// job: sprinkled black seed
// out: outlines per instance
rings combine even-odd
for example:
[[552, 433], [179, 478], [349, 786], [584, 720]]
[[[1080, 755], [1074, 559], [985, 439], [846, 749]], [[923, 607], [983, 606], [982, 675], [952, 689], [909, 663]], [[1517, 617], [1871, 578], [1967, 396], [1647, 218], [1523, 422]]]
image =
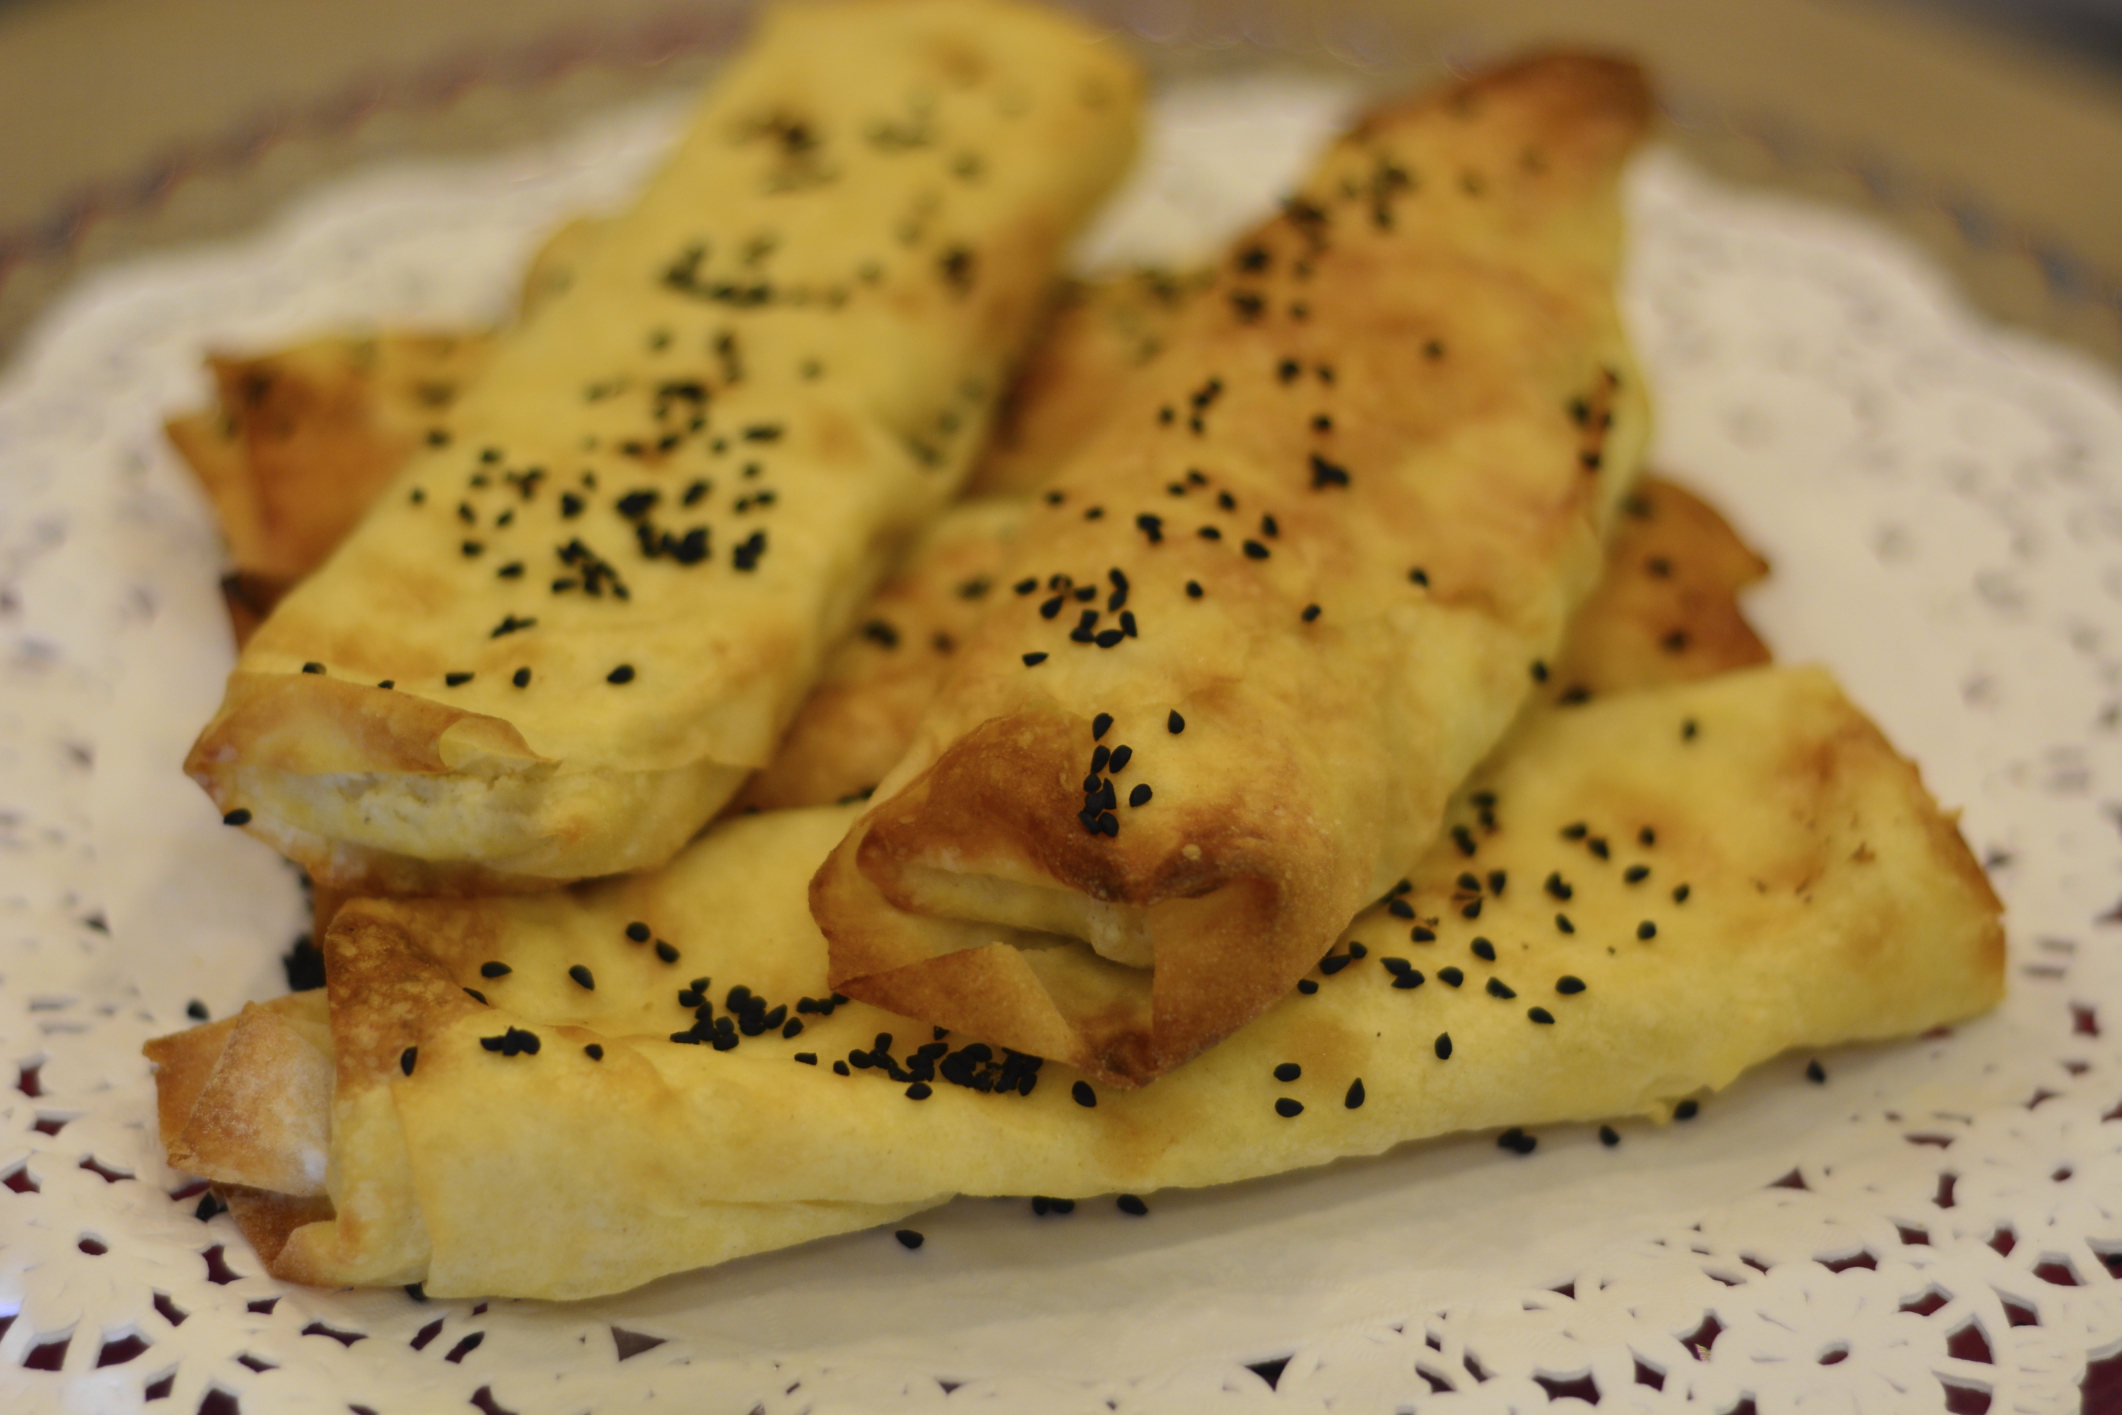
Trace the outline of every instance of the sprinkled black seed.
[[1673, 1111], [1673, 1119], [1681, 1121], [1692, 1120], [1699, 1112], [1698, 1102], [1692, 1099], [1687, 1099], [1680, 1102]]
[[1827, 1074], [1820, 1062], [1816, 1058], [1808, 1061], [1805, 1072], [1807, 1079], [1816, 1084], [1824, 1084], [1827, 1078]]
[[1530, 666], [1531, 676], [1535, 682], [1544, 683], [1548, 678], [1548, 667], [1542, 660], [1534, 660]]
[[1028, 667], [1035, 666], [1047, 660], [1048, 654], [1044, 652], [1032, 652], [1022, 655], [1023, 664]]
[[1094, 1108], [1097, 1103], [1096, 1093], [1089, 1082], [1079, 1079], [1073, 1083], [1071, 1094], [1077, 1104], [1087, 1108]]
[[616, 685], [621, 685], [632, 682], [636, 674], [634, 668], [627, 664], [621, 664], [607, 674], [607, 682]]
[[1498, 1136], [1498, 1146], [1522, 1156], [1531, 1154], [1537, 1146], [1537, 1137], [1529, 1136], [1519, 1127], [1512, 1127]]
[[1366, 946], [1359, 941], [1351, 941], [1348, 946], [1348, 951], [1351, 957], [1359, 959], [1367, 956], [1368, 951]]
[[455, 687], [471, 681], [474, 676], [473, 672], [461, 671], [459, 672], [452, 672], [445, 675], [445, 682], [447, 686]]
[[636, 921], [628, 923], [624, 932], [631, 942], [642, 943], [649, 941], [652, 932], [645, 922]]
[[1094, 642], [1101, 648], [1110, 648], [1118, 645], [1126, 636], [1124, 630], [1119, 628], [1110, 628], [1099, 632], [1092, 636]]
[[1696, 738], [1699, 730], [1697, 720], [1690, 718], [1683, 722], [1681, 735], [1684, 740], [1692, 740]]
[[1638, 835], [1639, 843], [1646, 847], [1654, 846], [1656, 842], [1656, 832], [1650, 825], [1641, 828]]
[[658, 940], [655, 945], [655, 951], [660, 960], [666, 963], [676, 963], [681, 956], [679, 950], [662, 940]]
[[1496, 952], [1493, 943], [1485, 937], [1476, 937], [1471, 944], [1472, 951], [1479, 957], [1487, 961], [1493, 962], [1496, 958]]
[[1203, 589], [1197, 581], [1189, 580], [1186, 586], [1186, 592], [1190, 598], [1201, 598], [1204, 593]]
[[1255, 540], [1248, 539], [1243, 544], [1243, 552], [1249, 558], [1257, 560], [1263, 560], [1269, 557], [1270, 551], [1265, 545]]
[[1348, 1109], [1360, 1108], [1363, 1104], [1365, 1099], [1365, 1091], [1361, 1077], [1353, 1079], [1344, 1096], [1344, 1106]]
[[1293, 1118], [1302, 1113], [1304, 1108], [1302, 1103], [1290, 1097], [1282, 1097], [1275, 1100], [1274, 1107], [1277, 1114], [1284, 1118]]
[[1279, 1082], [1288, 1083], [1297, 1080], [1301, 1075], [1301, 1066], [1293, 1062], [1286, 1062], [1277, 1065], [1273, 1070], [1274, 1078]]
[[1320, 959], [1319, 969], [1322, 974], [1332, 977], [1355, 960], [1351, 956], [1329, 953]]
[[1434, 941], [1436, 936], [1434, 930], [1428, 927], [1418, 925], [1410, 931], [1411, 941], [1425, 943]]
[[1317, 993], [1319, 986], [1318, 981], [1306, 978], [1298, 980], [1297, 989], [1301, 994], [1310, 995]]
[[1315, 621], [1320, 615], [1322, 611], [1320, 606], [1315, 603], [1307, 606], [1301, 613], [1302, 620], [1307, 623]]
[[837, 1061], [833, 1063], [832, 1069], [836, 1074], [844, 1077], [852, 1074], [848, 1065], [845, 1061]]
[[595, 986], [593, 975], [590, 969], [583, 965], [578, 964], [570, 967], [568, 971], [570, 978], [577, 984], [586, 990], [594, 990]]
[[1136, 784], [1130, 793], [1128, 800], [1129, 807], [1140, 807], [1147, 804], [1152, 798], [1152, 788], [1146, 783]]
[[1648, 941], [1656, 937], [1657, 929], [1655, 923], [1646, 919], [1638, 924], [1636, 931], [1636, 936], [1639, 940]]
[[1453, 1045], [1448, 1033], [1438, 1034], [1434, 1044], [1435, 1055], [1441, 1060], [1449, 1059], [1453, 1050]]
[[1102, 712], [1095, 715], [1092, 722], [1092, 729], [1094, 742], [1100, 740], [1110, 728], [1114, 720], [1111, 714]]
[[1477, 898], [1463, 906], [1460, 910], [1462, 917], [1470, 920], [1478, 918], [1482, 911], [1483, 901]]
[[1016, 583], [1013, 587], [1014, 592], [1021, 596], [1030, 594], [1035, 592], [1037, 587], [1037, 581], [1035, 577], [1028, 577]]
[[1516, 992], [1498, 978], [1492, 977], [1487, 980], [1486, 989], [1490, 996], [1503, 1000], [1509, 1000], [1515, 998]]
[[1572, 975], [1564, 975], [1557, 980], [1556, 987], [1557, 992], [1566, 995], [1574, 995], [1586, 991], [1586, 984], [1580, 979]]
[[1599, 1127], [1598, 1135], [1602, 1145], [1610, 1148], [1618, 1145], [1621, 1137], [1611, 1125], [1603, 1124]]
[[1545, 1025], [1552, 1025], [1555, 1020], [1552, 1014], [1542, 1007], [1534, 1006], [1528, 1009], [1528, 1017], [1535, 1023]]
[[1573, 923], [1566, 914], [1559, 913], [1555, 914], [1555, 922], [1559, 931], [1565, 934], [1572, 934], [1576, 931]]
[[484, 994], [478, 990], [467, 987], [462, 990], [470, 996], [483, 1005], [490, 1005]]
[[1124, 770], [1131, 760], [1133, 750], [1127, 745], [1121, 745], [1112, 751], [1109, 757], [1109, 769], [1111, 773], [1116, 774]]
[[1587, 843], [1587, 847], [1594, 856], [1603, 860], [1610, 858], [1610, 847], [1606, 839], [1602, 837], [1592, 837]]
[[906, 1087], [904, 1094], [910, 1099], [918, 1101], [927, 1099], [933, 1094], [931, 1086], [924, 1082], [916, 1081]]
[[1149, 1211], [1147, 1204], [1138, 1196], [1131, 1194], [1122, 1194], [1116, 1197], [1116, 1207], [1123, 1212], [1135, 1216], [1146, 1216]]
[[410, 1077], [414, 1072], [417, 1061], [418, 1051], [417, 1046], [408, 1046], [401, 1053], [399, 1063], [403, 1074]]
[[1438, 973], [1439, 979], [1455, 989], [1463, 985], [1464, 978], [1463, 972], [1455, 966], [1447, 966], [1440, 969]]
[[307, 674], [322, 675], [326, 671], [324, 665], [318, 662], [307, 662], [302, 665], [302, 673]]
[[1629, 867], [1624, 873], [1624, 880], [1628, 883], [1633, 884], [1638, 883], [1647, 878], [1650, 872], [1649, 867], [1639, 864]]
[[1672, 897], [1675, 903], [1685, 903], [1691, 894], [1691, 886], [1683, 883], [1675, 888], [1672, 892]]
[[584, 1052], [592, 1061], [601, 1061], [604, 1056], [604, 1050], [601, 1044], [591, 1043], [584, 1046]]
[[1467, 827], [1461, 825], [1453, 827], [1450, 833], [1455, 844], [1462, 854], [1470, 857], [1476, 853], [1477, 846], [1471, 832]]
[[479, 971], [482, 977], [490, 980], [510, 975], [512, 971], [511, 965], [497, 961], [489, 961], [482, 964]]
[[925, 1241], [925, 1237], [921, 1232], [910, 1229], [901, 1229], [894, 1232], [894, 1236], [901, 1246], [909, 1250], [919, 1249]]
[[395, 688], [395, 680], [387, 680], [380, 681], [376, 686], [380, 689], [389, 690]]
[[222, 818], [224, 825], [236, 827], [247, 825], [253, 819], [252, 812], [247, 808], [237, 808], [225, 813]]

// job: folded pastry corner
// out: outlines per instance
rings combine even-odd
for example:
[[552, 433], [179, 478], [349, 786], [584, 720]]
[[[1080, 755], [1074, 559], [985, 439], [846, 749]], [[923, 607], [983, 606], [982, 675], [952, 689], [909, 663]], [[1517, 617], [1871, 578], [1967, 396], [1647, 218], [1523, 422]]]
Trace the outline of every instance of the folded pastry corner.
[[1131, 380], [1045, 490], [1014, 545], [1010, 598], [986, 617], [873, 807], [816, 875], [812, 906], [833, 947], [832, 985], [850, 996], [1073, 1064], [1115, 1085], [1137, 1085], [1187, 1061], [1285, 993], [1351, 917], [1429, 845], [1451, 792], [1493, 745], [1557, 652], [1566, 625], [1597, 579], [1604, 537], [1640, 466], [1649, 414], [1613, 301], [1621, 243], [1616, 179], [1650, 117], [1642, 75], [1622, 62], [1565, 53], [1527, 60], [1374, 113], [1334, 147], [1281, 215], [1238, 242], [1214, 282], [1174, 315], [1162, 351]]
[[570, 242], [532, 315], [494, 343], [486, 364], [327, 563], [288, 594], [245, 647], [225, 700], [186, 764], [220, 809], [336, 887], [385, 891], [511, 890], [649, 866], [669, 857], [763, 764], [868, 590], [962, 480], [1069, 238], [1132, 155], [1141, 77], [1116, 44], [1069, 17], [1010, 0], [907, 0], [896, 4], [790, 3], [769, 10], [751, 47], [717, 77], [686, 136], [634, 207]]

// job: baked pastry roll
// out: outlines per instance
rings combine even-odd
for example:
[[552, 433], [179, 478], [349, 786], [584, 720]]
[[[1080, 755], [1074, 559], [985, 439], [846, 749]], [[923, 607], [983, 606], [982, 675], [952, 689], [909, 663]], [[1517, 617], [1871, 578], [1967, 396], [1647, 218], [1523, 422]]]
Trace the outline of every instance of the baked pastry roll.
[[1495, 743], [1556, 652], [1569, 618], [1596, 581], [1606, 529], [1638, 471], [1649, 419], [1611, 293], [1621, 248], [1616, 178], [1648, 122], [1649, 98], [1639, 71], [1615, 60], [1559, 55], [1532, 59], [1372, 114], [1331, 150], [1283, 214], [1238, 242], [1212, 288], [1177, 313], [1168, 340], [1043, 494], [1012, 555], [1012, 598], [985, 617], [903, 760], [815, 880], [812, 906], [833, 947], [832, 986], [880, 1006], [1074, 1065], [1112, 1085], [1137, 1085], [1184, 1063], [1283, 995], [1364, 902], [1393, 883], [1436, 835], [1447, 796]]
[[186, 766], [226, 814], [333, 886], [389, 891], [526, 889], [666, 860], [767, 759], [831, 645], [900, 547], [955, 492], [1072, 231], [1118, 175], [1134, 143], [1139, 76], [1117, 47], [1069, 18], [1002, 0], [909, 0], [895, 4], [791, 4], [768, 13], [754, 46], [721, 76], [663, 171], [631, 211], [596, 230], [567, 284], [494, 349], [489, 366], [333, 559], [289, 596], [250, 642]]
[[[530, 898], [353, 902], [327, 935], [331, 1087], [288, 1086], [310, 1118], [275, 1122], [262, 1156], [243, 1107], [274, 1088], [230, 1073], [261, 1063], [315, 1076], [326, 1062], [298, 1051], [327, 1013], [313, 993], [151, 1044], [164, 1099], [163, 1136], [227, 1192], [276, 1277], [317, 1284], [423, 1282], [434, 1295], [584, 1297], [802, 1238], [884, 1222], [953, 1194], [1076, 1196], [1239, 1181], [1461, 1129], [1665, 1114], [1783, 1050], [1911, 1034], [1989, 1007], [2002, 992], [2000, 907], [1964, 844], [1905, 763], [1820, 671], [1765, 668], [1531, 712], [1449, 807], [1451, 832], [1312, 960], [1302, 984], [1203, 1056], [1143, 1089], [1113, 1089], [1079, 1071], [833, 996], [803, 880], [848, 827], [854, 807], [770, 813], [724, 822], [662, 870]], [[326, 1194], [261, 1181], [311, 1168], [270, 1152], [329, 1131]]]

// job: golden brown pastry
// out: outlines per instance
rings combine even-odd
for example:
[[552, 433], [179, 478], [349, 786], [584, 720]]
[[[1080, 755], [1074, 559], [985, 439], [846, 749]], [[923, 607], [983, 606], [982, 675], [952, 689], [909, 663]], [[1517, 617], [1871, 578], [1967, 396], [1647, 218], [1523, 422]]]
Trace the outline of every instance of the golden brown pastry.
[[[1978, 866], [1905, 763], [1819, 671], [1760, 669], [1531, 713], [1450, 807], [1451, 833], [1316, 958], [1302, 986], [1194, 1062], [1142, 1089], [1114, 1090], [1076, 1071], [830, 996], [825, 943], [806, 914], [803, 878], [846, 829], [853, 807], [781, 812], [726, 821], [661, 871], [526, 899], [361, 901], [346, 906], [325, 942], [330, 969], [329, 1219], [307, 1189], [276, 1199], [266, 1176], [310, 1170], [243, 1141], [259, 1080], [226, 1075], [260, 1056], [318, 1068], [284, 1037], [323, 1020], [317, 1001], [292, 1000], [156, 1043], [165, 1127], [230, 1194], [276, 1277], [319, 1284], [423, 1282], [434, 1295], [588, 1296], [748, 1252], [887, 1221], [952, 1193], [1078, 1197], [1269, 1175], [1452, 1130], [1664, 1113], [1787, 1048], [1905, 1035], [1987, 1008], [2001, 993], [1999, 908]], [[297, 1148], [323, 1128], [314, 1084], [294, 1088], [310, 1118], [269, 1131]]]
[[228, 816], [335, 886], [391, 891], [534, 888], [660, 862], [765, 763], [831, 645], [900, 547], [956, 490], [1069, 236], [1123, 167], [1134, 140], [1138, 75], [1117, 47], [1070, 19], [1005, 0], [901, 0], [888, 4], [789, 4], [770, 12], [752, 49], [722, 73], [675, 153], [633, 210], [597, 230], [567, 286], [496, 347], [488, 371], [457, 402], [441, 445], [424, 447], [328, 565], [292, 592], [250, 642], [187, 766]]
[[1010, 599], [984, 618], [909, 750], [813, 885], [837, 989], [893, 1010], [1073, 1064], [1112, 1085], [1140, 1084], [1183, 1063], [1282, 996], [1364, 901], [1378, 896], [1433, 839], [1448, 795], [1504, 732], [1597, 576], [1606, 527], [1637, 472], [1649, 421], [1611, 292], [1621, 248], [1616, 178], [1650, 117], [1641, 74], [1618, 61], [1562, 54], [1525, 61], [1371, 115], [1335, 147], [1280, 217], [1237, 242], [1214, 287], [1180, 310], [1168, 339], [1046, 491], [1015, 545]]

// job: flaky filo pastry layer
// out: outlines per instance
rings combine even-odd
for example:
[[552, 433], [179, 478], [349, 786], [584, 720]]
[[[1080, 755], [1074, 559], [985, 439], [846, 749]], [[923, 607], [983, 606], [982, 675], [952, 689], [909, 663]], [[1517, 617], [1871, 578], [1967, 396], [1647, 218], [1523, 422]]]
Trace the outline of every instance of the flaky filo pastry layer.
[[1786, 1049], [1910, 1034], [1987, 1008], [2001, 994], [2003, 949], [1996, 900], [1964, 844], [1906, 763], [1819, 670], [1761, 669], [1530, 711], [1448, 810], [1477, 853], [1441, 840], [1388, 896], [1365, 909], [1296, 990], [1206, 1054], [1146, 1087], [1123, 1090], [857, 1002], [831, 1003], [825, 941], [807, 915], [804, 878], [850, 823], [853, 807], [778, 812], [726, 821], [660, 871], [531, 898], [350, 903], [327, 935], [329, 1007], [308, 993], [154, 1044], [170, 1153], [223, 1186], [276, 1277], [321, 1285], [424, 1282], [435, 1295], [582, 1297], [796, 1240], [882, 1223], [954, 1193], [1069, 1197], [1239, 1181], [1465, 1129], [1669, 1113], [1672, 1105]]
[[1140, 80], [1118, 47], [1064, 16], [1004, 0], [893, 0], [889, 3], [789, 3], [769, 11], [751, 48], [716, 81], [690, 130], [633, 210], [601, 227], [575, 258], [569, 282], [493, 348], [487, 366], [330, 562], [287, 597], [251, 641], [186, 766], [221, 808], [332, 887], [390, 891], [536, 888], [665, 860], [767, 759], [831, 645], [899, 549], [957, 489], [1070, 235], [1122, 170], [1134, 144]]
[[1283, 995], [1362, 904], [1394, 881], [1434, 838], [1449, 794], [1504, 732], [1597, 576], [1602, 540], [1640, 465], [1649, 414], [1613, 302], [1621, 238], [1616, 179], [1649, 122], [1649, 95], [1635, 67], [1586, 55], [1535, 57], [1370, 115], [1332, 149], [1280, 216], [1238, 241], [1215, 281], [1174, 312], [1161, 352], [1125, 383], [1099, 431], [1066, 460], [1018, 537], [1007, 578], [1016, 593], [986, 617], [875, 803], [817, 875], [812, 906], [832, 945], [832, 985], [851, 996], [1076, 1065], [1112, 1084], [1141, 1084], [1196, 1055]]

